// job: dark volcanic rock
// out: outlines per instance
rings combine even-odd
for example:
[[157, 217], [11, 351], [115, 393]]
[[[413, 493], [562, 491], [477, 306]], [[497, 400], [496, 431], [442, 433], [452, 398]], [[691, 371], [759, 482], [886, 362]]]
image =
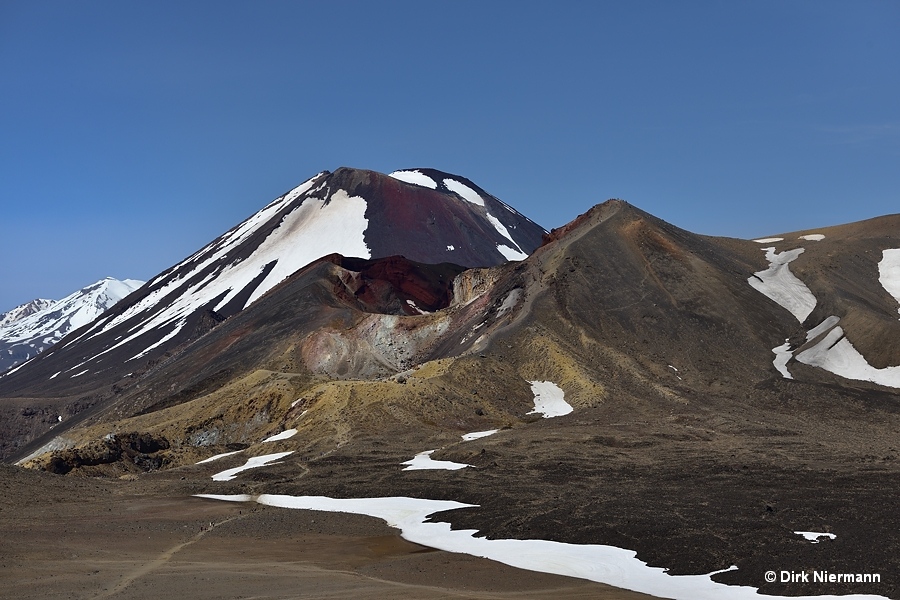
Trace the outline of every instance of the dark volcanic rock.
[[[777, 253], [805, 248], [789, 266], [816, 298], [815, 308], [801, 318], [748, 283], [769, 266], [763, 243], [691, 234], [619, 200], [601, 204], [554, 233], [525, 261], [483, 269], [419, 264], [403, 258], [363, 259], [330, 255], [294, 272], [245, 309], [120, 381], [117, 398], [84, 418], [76, 448], [44, 456], [45, 468], [71, 468], [81, 475], [173, 466], [201, 492], [318, 494], [339, 497], [408, 496], [460, 501], [477, 506], [433, 516], [493, 538], [541, 538], [573, 543], [609, 544], [635, 550], [640, 559], [678, 573], [707, 573], [738, 565], [715, 579], [775, 593], [869, 593], [896, 597], [898, 585], [827, 585], [802, 590], [763, 581], [765, 570], [880, 572], [886, 580], [900, 570], [897, 514], [900, 395], [897, 389], [839, 375], [789, 358], [790, 379], [775, 368], [773, 349], [791, 338], [794, 352], [814, 342], [806, 332], [829, 316], [839, 317], [845, 338], [875, 367], [900, 364], [898, 304], [878, 279], [878, 265], [886, 249], [900, 248], [900, 222], [897, 216], [822, 230], [824, 240], [799, 240], [800, 231], [774, 243]], [[534, 382], [552, 382], [563, 391], [572, 413], [545, 419], [534, 411]], [[120, 431], [148, 431], [169, 441], [168, 451], [98, 443], [114, 423]], [[292, 450], [280, 463], [251, 471], [228, 483], [208, 477], [256, 455]], [[401, 463], [430, 448], [435, 458], [472, 465], [455, 472], [401, 470]], [[354, 194], [372, 182], [365, 172], [341, 174], [345, 193]], [[795, 531], [829, 531], [838, 537], [812, 546]], [[240, 447], [248, 452], [201, 466], [196, 459]], [[426, 194], [411, 184], [378, 180], [401, 195]], [[462, 433], [499, 429], [490, 437], [463, 442]], [[292, 438], [262, 443], [270, 434], [297, 429]], [[435, 174], [420, 170], [435, 185], [422, 190], [441, 191]], [[86, 465], [119, 453], [116, 463]]]
[[[414, 315], [424, 310], [431, 312], [448, 307], [453, 299], [453, 280], [466, 268], [450, 263], [428, 265], [412, 262], [401, 256], [389, 257], [385, 259], [369, 260], [332, 255], [324, 259], [347, 269], [347, 277], [341, 277], [342, 287], [354, 295], [365, 312]], [[339, 288], [336, 293], [342, 293]]]
[[407, 268], [398, 257], [386, 263], [361, 263], [355, 281], [345, 281], [363, 311], [401, 314], [431, 312], [449, 304], [452, 278], [464, 267], [486, 267], [506, 262], [508, 256], [524, 258], [539, 245], [544, 230], [465, 178], [428, 169], [419, 170], [436, 180], [434, 190], [371, 171], [341, 168], [333, 173], [323, 172], [279, 198], [190, 257], [157, 276], [90, 325], [73, 332], [48, 351], [16, 371], [0, 377], [0, 397], [90, 396], [103, 405], [111, 388], [119, 396], [134, 377], [156, 372], [176, 355], [228, 319], [261, 300], [277, 286], [321, 257], [335, 252], [369, 261], [399, 255], [412, 262], [442, 264], [433, 269]]

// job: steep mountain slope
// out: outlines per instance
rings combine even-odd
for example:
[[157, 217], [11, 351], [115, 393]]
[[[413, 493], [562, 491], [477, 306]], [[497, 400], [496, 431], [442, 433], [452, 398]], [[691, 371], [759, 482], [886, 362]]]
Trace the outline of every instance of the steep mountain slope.
[[[150, 370], [193, 341], [262, 298], [278, 284], [324, 255], [335, 253], [366, 259], [401, 255], [412, 261], [449, 262], [466, 266], [490, 266], [525, 257], [538, 246], [545, 231], [467, 179], [429, 169], [399, 172], [391, 176], [343, 167], [332, 173], [322, 172], [276, 200], [193, 255], [154, 278], [123, 303], [39, 357], [0, 377], [0, 396], [57, 398], [41, 410], [62, 417], [100, 403], [123, 385], [122, 381]], [[414, 314], [438, 300], [419, 298], [420, 304], [403, 302], [402, 310]], [[419, 182], [404, 181], [404, 173], [418, 173]]]
[[145, 282], [130, 279], [121, 281], [109, 277], [83, 288], [58, 301], [38, 299], [22, 305], [0, 316], [0, 372], [9, 370], [48, 348], [70, 332], [91, 322]]
[[[422, 168], [442, 182], [438, 190], [367, 171], [343, 168], [333, 173], [319, 174], [278, 199], [195, 254], [151, 280], [137, 295], [22, 371], [0, 379], [0, 389], [5, 396], [30, 388], [71, 390], [106, 384], [134, 371], [194, 338], [253, 303], [285, 278], [320, 257], [333, 252], [367, 259], [398, 255], [420, 262], [451, 262], [465, 266], [488, 266], [504, 262], [517, 251], [520, 259], [539, 245], [544, 230], [463, 178]], [[77, 385], [69, 379], [81, 377]]]
[[814, 232], [796, 232], [760, 244], [770, 262], [784, 262], [784, 269], [790, 269], [796, 280], [790, 282], [790, 293], [785, 295], [785, 277], [777, 275], [765, 286], [759, 286], [759, 273], [750, 284], [776, 297], [785, 305], [807, 303], [808, 316], [793, 323], [794, 327], [783, 331], [787, 346], [781, 352], [786, 362], [783, 369], [786, 377], [794, 376], [794, 371], [806, 373], [805, 365], [815, 366], [850, 380], [869, 381], [900, 389], [900, 322], [897, 311], [900, 306], [900, 291], [896, 289], [900, 259], [897, 238], [900, 227], [900, 216], [893, 215], [849, 225], [819, 229]]
[[[491, 538], [549, 539], [571, 543], [610, 544], [636, 551], [640, 559], [675, 573], [716, 573], [716, 581], [759, 587], [764, 593], [897, 594], [897, 584], [828, 584], [805, 590], [762, 579], [766, 570], [900, 573], [898, 446], [900, 395], [895, 387], [840, 374], [840, 360], [848, 356], [843, 339], [876, 371], [900, 364], [893, 342], [899, 332], [895, 249], [900, 249], [900, 217], [895, 216], [756, 242], [694, 235], [620, 201], [608, 201], [548, 236], [546, 243], [523, 261], [485, 269], [419, 264], [397, 258], [365, 260], [329, 256], [297, 271], [252, 304], [143, 371], [118, 381], [110, 396], [17, 453], [17, 459], [37, 451], [27, 464], [57, 472], [114, 475], [169, 468], [196, 482], [196, 492], [371, 497], [407, 496], [460, 501], [479, 507], [440, 514], [457, 529], [478, 529]], [[234, 481], [210, 480], [210, 475], [277, 451], [280, 462], [239, 474]], [[431, 458], [470, 466], [455, 471], [403, 470], [402, 464], [432, 448]], [[830, 532], [837, 538], [813, 546], [796, 531]], [[535, 394], [543, 405], [563, 402], [573, 409], [542, 418]], [[196, 466], [196, 460], [225, 452], [236, 454]], [[840, 326], [842, 339], [818, 347]], [[491, 436], [465, 439], [462, 434], [495, 431]], [[54, 392], [35, 385], [34, 396]]]

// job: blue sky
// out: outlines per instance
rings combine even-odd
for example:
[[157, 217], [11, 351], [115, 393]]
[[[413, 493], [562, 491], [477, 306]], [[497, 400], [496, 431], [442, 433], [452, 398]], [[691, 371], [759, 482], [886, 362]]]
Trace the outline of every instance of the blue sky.
[[381, 171], [428, 166], [466, 176], [547, 228], [558, 227], [599, 202], [616, 196], [686, 229], [701, 233], [748, 237], [852, 221], [900, 211], [900, 2], [669, 2], [406, 2], [402, 1], [130, 2], [1, 0], [0, 21], [0, 312], [35, 297], [59, 298], [104, 276], [147, 279], [189, 254], [314, 173], [344, 165]]

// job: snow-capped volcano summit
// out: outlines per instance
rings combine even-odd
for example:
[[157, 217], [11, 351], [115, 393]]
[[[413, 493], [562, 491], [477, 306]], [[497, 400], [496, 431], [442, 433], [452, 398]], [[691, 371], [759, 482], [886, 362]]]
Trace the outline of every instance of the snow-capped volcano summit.
[[108, 277], [75, 292], [58, 301], [38, 299], [19, 306], [0, 316], [0, 373], [10, 369], [50, 347], [71, 331], [89, 323], [130, 293], [140, 287], [145, 282], [128, 279], [122, 281]]
[[340, 168], [333, 172], [321, 172], [283, 195], [194, 254], [155, 277], [135, 296], [41, 357], [40, 363], [4, 377], [4, 387], [15, 385], [11, 379], [54, 381], [49, 385], [84, 375], [84, 382], [101, 373], [113, 379], [140, 368], [143, 363], [200, 336], [226, 318], [236, 314], [265, 295], [269, 290], [320, 258], [332, 254], [373, 260], [398, 255], [422, 264], [451, 263], [466, 267], [489, 267], [511, 260], [523, 260], [541, 244], [545, 230], [467, 179], [431, 169], [395, 172], [390, 176], [366, 170]]
[[[526, 248], [529, 244], [531, 232], [523, 232], [518, 229], [522, 221], [532, 223], [510, 206], [482, 190], [468, 179], [459, 176], [451, 175], [432, 169], [397, 170], [389, 174], [394, 179], [462, 199], [478, 208], [473, 208], [483, 215], [502, 238], [496, 245], [497, 250], [508, 260], [523, 260], [531, 253], [520, 245], [521, 241]], [[448, 252], [457, 249], [452, 245], [447, 247]]]

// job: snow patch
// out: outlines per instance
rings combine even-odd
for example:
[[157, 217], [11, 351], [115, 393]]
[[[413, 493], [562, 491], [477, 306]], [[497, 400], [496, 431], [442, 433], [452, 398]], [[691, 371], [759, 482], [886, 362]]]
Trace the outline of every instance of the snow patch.
[[[163, 281], [169, 274], [192, 263], [197, 263], [186, 273], [182, 273], [154, 289], [144, 298], [117, 316], [98, 323], [79, 337], [67, 343], [68, 345], [89, 334], [94, 337], [158, 305], [167, 296], [209, 266], [219, 261], [232, 250], [250, 237], [281, 210], [310, 189], [320, 173], [274, 201], [200, 250], [154, 279], [148, 287], [152, 288]], [[205, 289], [203, 294], [198, 293], [212, 278], [228, 279], [227, 275], [247, 261], [217, 267], [209, 276], [199, 282], [192, 282], [188, 289], [179, 291], [179, 302], [130, 330], [134, 331], [143, 324], [138, 333], [125, 339], [120, 343], [126, 343], [135, 337], [151, 329], [177, 320], [229, 289], [227, 283], [220, 289]]]
[[544, 418], [548, 418], [566, 415], [573, 412], [573, 407], [564, 400], [564, 391], [554, 383], [549, 381], [530, 381], [532, 393], [534, 394], [534, 410], [525, 414], [530, 414], [541, 413]]
[[286, 430], [262, 440], [263, 443], [279, 441], [291, 438], [299, 431], [295, 428]]
[[502, 244], [498, 244], [497, 247], [498, 251], [509, 261], [519, 261], [527, 259], [528, 255], [518, 250], [514, 249]]
[[250, 469], [266, 466], [280, 459], [293, 453], [293, 451], [282, 452], [270, 454], [249, 458], [245, 465], [223, 471], [212, 476], [212, 479], [216, 481], [229, 481], [235, 479], [236, 475], [241, 472]]
[[807, 235], [799, 236], [799, 239], [814, 241], [820, 241], [825, 238], [825, 234], [809, 234]]
[[871, 366], [845, 336], [841, 327], [835, 327], [814, 346], [798, 354], [795, 360], [808, 365], [818, 367], [845, 378], [871, 382], [889, 387], [900, 388], [900, 366], [891, 366], [880, 369]]
[[900, 249], [888, 249], [883, 251], [882, 260], [878, 262], [879, 272], [879, 281], [886, 291], [900, 304]]
[[422, 315], [427, 314], [431, 314], [427, 311], [423, 310], [418, 307], [412, 299], [407, 299], [406, 302], [409, 306], [419, 314]]
[[772, 238], [764, 238], [752, 240], [755, 242], [758, 243], [770, 243], [779, 242], [784, 240], [784, 238], [778, 237], [774, 237]]
[[[634, 551], [597, 544], [570, 544], [536, 539], [528, 540], [475, 538], [476, 530], [453, 530], [448, 523], [427, 521], [435, 513], [477, 506], [453, 501], [395, 497], [339, 499], [320, 496], [295, 496], [262, 494], [256, 497], [247, 494], [229, 495], [198, 494], [197, 497], [234, 502], [255, 501], [266, 506], [365, 515], [384, 520], [389, 526], [399, 529], [403, 538], [409, 541], [441, 550], [486, 558], [518, 568], [585, 579], [660, 597], [681, 600], [759, 600], [757, 588], [746, 586], [730, 586], [712, 581], [712, 575], [737, 569], [733, 566], [704, 575], [670, 575], [662, 567], [651, 567], [637, 558]], [[861, 595], [846, 595], [841, 600], [886, 600], [884, 596]], [[815, 600], [817, 596], [764, 596], [772, 600]]]
[[453, 179], [443, 179], [444, 186], [451, 191], [457, 194], [465, 200], [469, 202], [483, 207], [485, 204], [483, 198], [476, 192], [464, 184]]
[[818, 543], [823, 540], [820, 538], [826, 538], [831, 540], [836, 539], [836, 535], [832, 533], [814, 532], [798, 531], [794, 531], [795, 534], [803, 536], [804, 538], [812, 543]]
[[243, 452], [242, 450], [237, 450], [239, 451], [235, 451], [218, 454], [215, 455], [202, 460], [194, 464], [200, 465], [198, 464], [203, 464], [215, 461], [221, 458], [237, 454]]
[[467, 464], [445, 461], [433, 460], [429, 456], [437, 450], [430, 450], [418, 454], [412, 459], [411, 459], [400, 464], [409, 465], [403, 469], [404, 471], [415, 470], [458, 470], [463, 468], [473, 466]]
[[789, 264], [805, 251], [804, 247], [778, 253], [773, 247], [763, 249], [770, 264], [768, 269], [758, 272], [748, 279], [748, 283], [754, 288], [790, 312], [802, 323], [809, 316], [816, 304], [816, 298], [805, 284], [790, 272]]
[[498, 432], [498, 428], [490, 430], [475, 432], [468, 433], [461, 436], [464, 441], [470, 441], [490, 436]]
[[433, 189], [437, 189], [437, 183], [430, 177], [417, 170], [409, 171], [405, 170], [391, 172], [389, 176], [403, 182]]

